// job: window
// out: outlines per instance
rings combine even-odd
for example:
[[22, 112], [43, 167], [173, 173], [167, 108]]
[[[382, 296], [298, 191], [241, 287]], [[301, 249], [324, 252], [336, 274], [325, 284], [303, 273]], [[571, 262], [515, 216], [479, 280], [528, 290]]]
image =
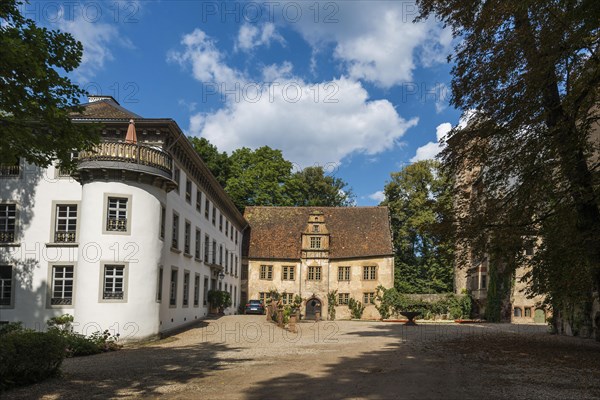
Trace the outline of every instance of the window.
[[242, 265], [241, 273], [241, 277], [243, 280], [248, 279], [248, 265], [247, 263]]
[[364, 293], [363, 294], [363, 303], [366, 304], [374, 304], [375, 294], [374, 292], [366, 292]]
[[223, 229], [223, 216], [221, 213], [219, 216], [219, 229], [222, 233]]
[[222, 266], [223, 266], [223, 245], [219, 245], [219, 265]]
[[0, 204], [0, 243], [11, 243], [15, 242], [16, 222], [16, 204]]
[[202, 196], [202, 192], [199, 190], [197, 190], [196, 199], [196, 208], [197, 212], [201, 213]]
[[125, 284], [124, 279], [125, 265], [105, 265], [104, 270], [104, 277], [103, 300], [124, 300], [124, 286]]
[[194, 301], [193, 305], [196, 307], [199, 306], [200, 285], [200, 277], [197, 273], [195, 276], [194, 285]]
[[72, 305], [73, 295], [74, 267], [71, 265], [65, 265], [63, 266], [52, 266], [52, 286], [51, 291], [52, 295], [50, 305]]
[[235, 270], [235, 275], [237, 278], [238, 274], [238, 257], [236, 254], [235, 259], [235, 264], [234, 262]]
[[364, 266], [363, 269], [363, 280], [376, 280], [376, 266]]
[[314, 226], [313, 224], [312, 231], [312, 232], [317, 233], [321, 230], [320, 229], [319, 225], [315, 224]]
[[205, 201], [205, 209], [204, 214], [205, 212], [205, 217], [208, 221], [209, 217], [210, 211], [210, 202], [207, 198]]
[[295, 280], [295, 266], [283, 266], [282, 269], [282, 280]]
[[273, 270], [273, 266], [271, 265], [261, 265], [260, 268], [260, 279], [265, 280], [272, 280]]
[[524, 316], [527, 317], [531, 317], [531, 308], [529, 307], [525, 307], [524, 310]]
[[228, 274], [229, 268], [229, 251], [227, 250], [225, 250], [225, 273]]
[[527, 245], [524, 250], [525, 255], [528, 256], [533, 256], [534, 254], [534, 246], [532, 245]]
[[237, 286], [234, 287], [233, 302], [234, 303], [233, 306], [236, 307], [237, 307]]
[[514, 317], [522, 317], [522, 311], [520, 307], [515, 307], [514, 310]]
[[338, 267], [338, 281], [349, 281], [350, 279], [350, 271], [351, 267], [349, 266], [342, 266]]
[[108, 197], [107, 222], [106, 231], [110, 231], [127, 232], [127, 209], [128, 199], [126, 198]]
[[349, 301], [349, 293], [338, 293], [338, 304], [341, 305], [348, 305]]
[[173, 214], [172, 233], [172, 241], [171, 248], [178, 249], [179, 226], [179, 215], [174, 212]]
[[203, 305], [207, 305], [208, 297], [208, 285], [209, 281], [208, 277], [205, 276], [204, 278], [203, 295]]
[[158, 273], [158, 281], [157, 286], [158, 284], [157, 291], [157, 301], [160, 302], [162, 301], [162, 296], [163, 276], [163, 267], [160, 267]]
[[235, 243], [237, 246], [238, 242], [238, 232], [236, 229], [235, 234]]
[[186, 254], [190, 254], [191, 230], [191, 226], [190, 222], [186, 221], [185, 220], [184, 240], [184, 253]]
[[207, 235], [205, 235], [204, 250], [204, 262], [207, 263], [209, 262], [210, 244], [210, 237]]
[[234, 252], [230, 251], [230, 270], [232, 275], [233, 275], [234, 267], [234, 258], [233, 253]]
[[191, 204], [192, 196], [192, 184], [191, 180], [187, 179], [186, 180], [186, 185], [185, 198], [187, 203]]
[[55, 243], [76, 243], [77, 214], [77, 204], [69, 204], [67, 205], [56, 205], [55, 215], [56, 215], [54, 238]]
[[213, 205], [212, 214], [212, 222], [213, 226], [216, 226], [216, 209]]
[[483, 290], [484, 289], [486, 289], [487, 285], [487, 276], [484, 272], [483, 274], [482, 272], [480, 280], [480, 284], [479, 288]]
[[294, 294], [292, 293], [284, 293], [286, 292], [282, 293], [282, 303], [285, 305], [292, 304], [293, 302]]
[[13, 286], [12, 271], [12, 266], [4, 265], [0, 265], [0, 306], [10, 306], [12, 302], [12, 290]]
[[174, 168], [174, 179], [176, 183], [175, 191], [179, 194], [180, 193], [179, 189], [180, 183], [180, 170], [176, 165]]
[[200, 230], [196, 228], [195, 233], [195, 251], [194, 255], [195, 259], [199, 260], [201, 256], [201, 232]]
[[308, 280], [321, 280], [321, 267], [319, 266], [311, 266], [313, 267], [308, 267]]
[[310, 248], [313, 249], [320, 249], [321, 247], [321, 237], [310, 237]]
[[171, 272], [170, 289], [169, 298], [169, 302], [170, 306], [176, 306], [177, 302], [176, 303], [177, 295], [177, 284], [178, 272], [176, 269], [172, 269]]
[[225, 221], [225, 235], [226, 237], [229, 236], [229, 223], [227, 219]]
[[189, 303], [189, 293], [190, 273], [187, 271], [184, 272], [183, 283], [183, 296], [182, 306], [187, 307]]
[[212, 251], [213, 249], [212, 256], [212, 264], [216, 264], [217, 245], [216, 240], [215, 239], [214, 241], [213, 239], [212, 244]]
[[266, 304], [266, 299], [269, 297], [267, 292], [259, 292], [259, 300], [264, 304]]
[[161, 206], [160, 223], [160, 232], [159, 230], [160, 239], [163, 239], [163, 241], [165, 237], [166, 223], [166, 210], [164, 206]]
[[232, 222], [230, 229], [230, 240], [233, 241], [234, 239], [234, 227]]

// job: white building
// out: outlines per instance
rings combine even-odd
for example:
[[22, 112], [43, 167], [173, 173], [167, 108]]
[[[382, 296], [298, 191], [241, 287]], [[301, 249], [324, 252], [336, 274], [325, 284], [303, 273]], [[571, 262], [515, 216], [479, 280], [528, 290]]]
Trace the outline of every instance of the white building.
[[[211, 289], [221, 289], [231, 293], [233, 305], [224, 312], [233, 314], [240, 304], [242, 235], [247, 223], [202, 161], [173, 119], [145, 119], [123, 108], [112, 97], [95, 96], [84, 107], [84, 113], [73, 116], [74, 123], [99, 123], [102, 128], [102, 142], [94, 152], [79, 152], [77, 172], [71, 176], [61, 172], [57, 166], [44, 169], [22, 163], [14, 166], [3, 164], [0, 173], [0, 322], [22, 321], [26, 327], [43, 330], [49, 318], [67, 313], [75, 316], [76, 330], [86, 334], [108, 329], [126, 339], [143, 339], [191, 323], [208, 315], [207, 292]], [[137, 132], [137, 143], [125, 142], [125, 136], [132, 118]]]

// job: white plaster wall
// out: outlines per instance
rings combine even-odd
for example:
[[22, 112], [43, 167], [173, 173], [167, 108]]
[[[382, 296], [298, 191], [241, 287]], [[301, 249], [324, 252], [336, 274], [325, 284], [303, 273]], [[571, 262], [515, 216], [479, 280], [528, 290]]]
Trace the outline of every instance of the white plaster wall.
[[[161, 244], [159, 237], [160, 201], [164, 201], [165, 193], [158, 188], [148, 185], [118, 182], [91, 182], [83, 185], [80, 222], [81, 226], [78, 272], [76, 280], [75, 318], [80, 332], [90, 334], [98, 330], [108, 329], [114, 333], [120, 333], [123, 339], [142, 338], [157, 334], [159, 329], [158, 308], [156, 297], [157, 268], [161, 257]], [[122, 234], [102, 233], [105, 222], [105, 205], [104, 200], [106, 194], [131, 196], [130, 213], [130, 234]], [[102, 263], [126, 263], [128, 267], [126, 282], [126, 300], [122, 302], [101, 300], [103, 287]]]
[[48, 297], [49, 291], [49, 267], [52, 263], [61, 264], [75, 264], [75, 275], [77, 275], [77, 247], [47, 247], [47, 243], [52, 242], [52, 200], [79, 201], [81, 197], [81, 185], [71, 178], [57, 178], [55, 168], [42, 169], [34, 166], [22, 165], [21, 176], [17, 178], [0, 178], [0, 202], [17, 203], [17, 235], [18, 246], [0, 246], [0, 258], [3, 264], [13, 265], [14, 286], [15, 290], [13, 304], [8, 308], [0, 308], [0, 321], [23, 322], [24, 326], [35, 329], [45, 329], [47, 319], [67, 313], [72, 315], [74, 311], [73, 307], [50, 306]]

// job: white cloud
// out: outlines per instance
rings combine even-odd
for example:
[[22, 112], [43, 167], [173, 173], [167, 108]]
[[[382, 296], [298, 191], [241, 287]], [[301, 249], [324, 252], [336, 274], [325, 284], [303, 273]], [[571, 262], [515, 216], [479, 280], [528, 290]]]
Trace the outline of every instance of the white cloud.
[[385, 195], [383, 191], [377, 191], [373, 193], [369, 195], [367, 197], [380, 203], [385, 200]]
[[334, 55], [344, 66], [349, 76], [355, 79], [362, 79], [383, 88], [389, 88], [412, 80], [413, 72], [417, 65], [430, 66], [444, 61], [452, 43], [451, 32], [432, 19], [416, 23], [411, 22], [418, 14], [418, 8], [411, 2], [369, 1], [348, 1], [319, 5], [321, 13], [316, 17], [315, 6], [311, 2], [299, 3], [303, 8], [302, 12], [303, 18], [294, 24], [290, 22], [289, 26], [296, 30], [315, 48], [320, 48], [330, 44], [334, 44]]
[[419, 147], [416, 152], [415, 156], [410, 159], [410, 162], [415, 162], [428, 159], [433, 159], [442, 151], [445, 146], [443, 140], [448, 133], [452, 129], [452, 125], [449, 123], [443, 123], [438, 125], [436, 129], [436, 134], [437, 142], [429, 142], [423, 146]]
[[185, 48], [181, 51], [172, 50], [167, 55], [167, 61], [177, 63], [182, 66], [191, 66], [193, 77], [200, 82], [209, 82], [227, 85], [227, 88], [235, 87], [236, 84], [242, 84], [245, 80], [243, 74], [236, 70], [229, 67], [224, 61], [224, 55], [216, 46], [216, 42], [203, 31], [200, 29], [196, 29], [192, 32], [183, 36], [181, 43]]
[[61, 18], [56, 26], [62, 31], [71, 33], [75, 39], [81, 42], [83, 46], [83, 54], [81, 64], [74, 72], [75, 78], [81, 82], [86, 82], [93, 78], [97, 72], [103, 69], [106, 63], [112, 61], [114, 58], [110, 48], [111, 43], [116, 42], [121, 45], [129, 48], [133, 47], [132, 43], [127, 39], [120, 38], [117, 27], [108, 23], [87, 21], [82, 15], [80, 15], [70, 20]]
[[285, 45], [285, 40], [276, 30], [275, 23], [269, 22], [259, 26], [253, 25], [246, 23], [240, 27], [237, 40], [235, 46], [235, 50], [249, 51], [255, 48], [263, 45], [269, 47], [274, 40], [282, 45]]
[[358, 153], [372, 155], [394, 148], [407, 129], [417, 124], [418, 118], [406, 120], [399, 116], [392, 104], [386, 100], [369, 100], [367, 92], [360, 82], [343, 77], [332, 81], [315, 84], [307, 83], [300, 79], [281, 78], [262, 91], [259, 98], [247, 99], [237, 102], [229, 97], [225, 107], [213, 113], [193, 115], [190, 120], [190, 133], [197, 136], [203, 136], [220, 149], [230, 152], [241, 147], [256, 148], [265, 145], [282, 150], [285, 158], [301, 167], [312, 165], [329, 165], [338, 163], [347, 156]]

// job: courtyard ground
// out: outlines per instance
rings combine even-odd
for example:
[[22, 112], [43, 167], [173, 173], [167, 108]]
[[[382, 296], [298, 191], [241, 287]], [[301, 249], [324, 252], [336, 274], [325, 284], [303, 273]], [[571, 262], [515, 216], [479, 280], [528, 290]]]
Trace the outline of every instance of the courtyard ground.
[[343, 321], [304, 322], [299, 324], [299, 333], [295, 335], [266, 322], [263, 316], [228, 316], [202, 323], [186, 331], [157, 342], [127, 347], [121, 351], [65, 360], [62, 377], [3, 393], [3, 399], [74, 399], [139, 397], [148, 398], [160, 397], [176, 399], [392, 399], [600, 399], [600, 344], [595, 341], [549, 335], [545, 326], [534, 325], [482, 324], [471, 325], [431, 324], [408, 327], [398, 323]]

